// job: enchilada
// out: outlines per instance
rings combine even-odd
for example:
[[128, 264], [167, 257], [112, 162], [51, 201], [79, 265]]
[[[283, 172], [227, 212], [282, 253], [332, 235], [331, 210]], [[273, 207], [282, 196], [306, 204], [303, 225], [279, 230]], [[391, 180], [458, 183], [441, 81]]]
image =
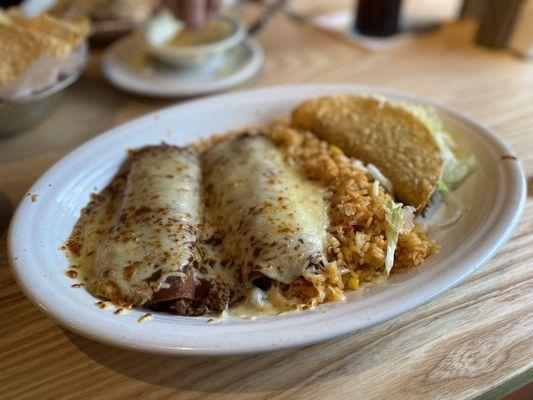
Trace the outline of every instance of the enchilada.
[[[210, 267], [202, 262], [198, 241], [202, 220], [201, 191], [201, 173], [199, 155], [193, 150], [163, 145], [144, 148], [132, 153], [126, 175], [118, 178], [122, 182], [120, 204], [114, 206], [114, 215], [107, 215], [100, 219], [100, 224], [107, 224], [107, 238], [99, 242], [89, 241], [87, 235], [83, 236], [86, 246], [92, 247], [92, 258], [83, 263], [91, 269], [86, 274], [85, 284], [90, 291], [121, 306], [146, 305], [184, 315], [195, 315], [213, 311], [219, 312], [226, 307], [229, 293], [226, 288], [207, 279]], [[89, 213], [101, 212], [100, 206]]]
[[[263, 135], [244, 134], [233, 139], [226, 140], [207, 151], [203, 159], [206, 203], [211, 223], [219, 229], [223, 239], [222, 248], [225, 258], [231, 259], [233, 264], [240, 271], [243, 281], [253, 282], [262, 289], [270, 289], [272, 285], [286, 288], [302, 276], [312, 282], [312, 275], [321, 274], [327, 262], [325, 251], [328, 224], [327, 211], [322, 188], [307, 179], [296, 169], [286, 163], [282, 153], [269, 138]], [[299, 299], [304, 303], [310, 300], [309, 296]]]

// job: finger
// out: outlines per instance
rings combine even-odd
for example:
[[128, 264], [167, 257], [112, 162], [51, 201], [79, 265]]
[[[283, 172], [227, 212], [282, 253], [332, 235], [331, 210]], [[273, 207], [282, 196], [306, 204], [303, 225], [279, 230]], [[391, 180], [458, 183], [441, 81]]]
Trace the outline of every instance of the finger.
[[207, 8], [208, 18], [211, 18], [217, 15], [220, 9], [222, 4], [222, 0], [208, 0]]
[[179, 0], [178, 5], [179, 11], [178, 15], [186, 24], [190, 28], [195, 28], [199, 27], [205, 23], [207, 19], [207, 0]]
[[175, 16], [179, 18], [179, 0], [164, 0], [163, 3]]

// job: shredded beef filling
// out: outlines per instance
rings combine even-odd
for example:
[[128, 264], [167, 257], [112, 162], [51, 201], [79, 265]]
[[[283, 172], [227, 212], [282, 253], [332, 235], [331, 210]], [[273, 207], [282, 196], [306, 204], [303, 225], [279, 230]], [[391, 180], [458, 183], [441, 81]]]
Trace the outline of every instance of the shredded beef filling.
[[186, 316], [198, 316], [210, 313], [218, 314], [228, 307], [231, 294], [230, 288], [213, 281], [202, 280], [197, 283], [192, 277], [185, 279], [174, 277], [170, 277], [166, 282], [170, 287], [161, 289], [155, 293], [152, 302], [148, 307], [156, 311], [165, 311], [174, 314]]

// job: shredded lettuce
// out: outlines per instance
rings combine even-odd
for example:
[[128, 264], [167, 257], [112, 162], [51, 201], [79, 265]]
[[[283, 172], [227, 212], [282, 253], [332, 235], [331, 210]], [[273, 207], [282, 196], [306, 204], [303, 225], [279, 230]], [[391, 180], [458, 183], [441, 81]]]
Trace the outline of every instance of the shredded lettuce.
[[394, 255], [398, 240], [400, 234], [404, 234], [410, 232], [414, 226], [414, 208], [409, 206], [403, 207], [402, 203], [396, 203], [391, 198], [384, 206], [386, 213], [385, 218], [387, 222], [386, 233], [387, 243], [387, 247], [385, 261], [385, 276], [389, 275], [394, 263]]
[[445, 131], [441, 121], [433, 111], [417, 105], [409, 104], [401, 105], [408, 110], [426, 125], [437, 141], [442, 152], [444, 160], [443, 172], [440, 181], [437, 183], [436, 192], [444, 196], [460, 187], [465, 180], [473, 173], [476, 167], [476, 158], [472, 155], [461, 155], [457, 145], [449, 133]]
[[[436, 193], [442, 197], [455, 190], [472, 174], [476, 166], [476, 160], [473, 155], [462, 152], [448, 132], [446, 132], [441, 121], [433, 111], [417, 105], [405, 103], [400, 103], [402, 107], [409, 111], [423, 123], [424, 123], [435, 138], [441, 150], [444, 159], [444, 163], [442, 175], [436, 186]], [[400, 234], [404, 234], [410, 232], [414, 226], [414, 208], [409, 206], [404, 207], [401, 203], [397, 203], [390, 199], [384, 207], [386, 214], [386, 220], [387, 224], [386, 231], [387, 245], [385, 261], [385, 276], [389, 275], [394, 263], [394, 255], [398, 240]], [[374, 178], [382, 183], [379, 175], [372, 173], [371, 168], [367, 167], [374, 177]]]
[[380, 185], [386, 189], [389, 194], [393, 195], [393, 186], [391, 181], [374, 165], [370, 163], [366, 165], [367, 171], [371, 174], [375, 181], [378, 181]]

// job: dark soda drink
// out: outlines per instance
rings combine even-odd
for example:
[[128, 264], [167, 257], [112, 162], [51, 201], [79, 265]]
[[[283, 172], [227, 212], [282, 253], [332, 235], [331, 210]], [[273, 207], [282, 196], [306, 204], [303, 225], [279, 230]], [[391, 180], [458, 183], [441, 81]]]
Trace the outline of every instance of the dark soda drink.
[[399, 31], [399, 22], [401, 3], [402, 0], [359, 0], [357, 10], [355, 27], [357, 31], [365, 35], [374, 36], [389, 36], [395, 34]]

